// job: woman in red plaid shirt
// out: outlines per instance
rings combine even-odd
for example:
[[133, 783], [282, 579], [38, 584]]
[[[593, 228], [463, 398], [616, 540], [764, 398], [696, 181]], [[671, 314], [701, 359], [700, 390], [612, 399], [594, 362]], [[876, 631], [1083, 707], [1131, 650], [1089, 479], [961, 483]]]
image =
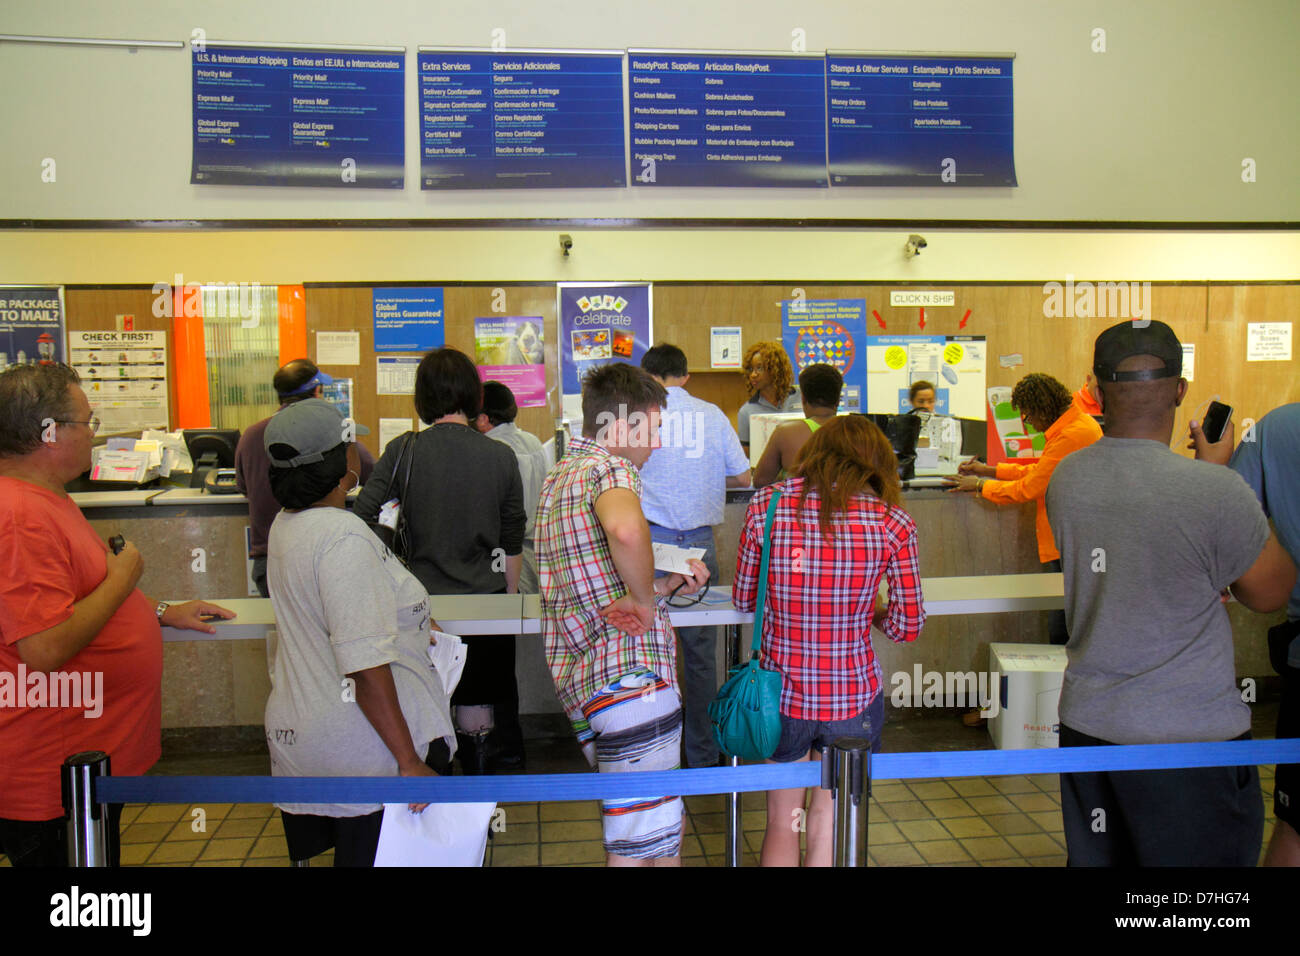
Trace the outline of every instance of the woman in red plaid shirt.
[[[741, 535], [733, 600], [739, 611], [754, 610], [767, 509], [773, 492], [781, 491], [772, 527], [761, 657], [764, 666], [782, 673], [781, 715], [782, 736], [771, 762], [820, 759], [819, 748], [842, 736], [863, 737], [878, 751], [884, 716], [881, 669], [872, 649], [870, 631], [874, 624], [896, 643], [915, 641], [924, 622], [914, 522], [902, 508], [896, 457], [883, 433], [864, 416], [841, 416], [824, 426], [804, 445], [791, 478], [757, 492], [750, 503]], [[799, 830], [808, 792], [798, 788], [767, 793], [767, 827], [760, 860], [765, 867], [799, 865]], [[832, 850], [832, 805], [830, 791], [814, 788], [806, 820], [808, 866], [830, 866]], [[889, 604], [877, 606], [877, 594], [882, 577], [888, 582]]]

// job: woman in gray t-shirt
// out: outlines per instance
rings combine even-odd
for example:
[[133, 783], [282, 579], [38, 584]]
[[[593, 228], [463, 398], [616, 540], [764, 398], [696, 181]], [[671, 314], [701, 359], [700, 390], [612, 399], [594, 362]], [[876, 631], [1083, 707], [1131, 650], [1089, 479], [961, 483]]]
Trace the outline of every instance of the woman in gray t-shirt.
[[[273, 521], [268, 540], [268, 584], [280, 634], [264, 721], [274, 776], [434, 776], [425, 762], [432, 748], [449, 758], [455, 743], [447, 696], [428, 656], [431, 623], [428, 595], [417, 579], [398, 562], [360, 519], [346, 511], [346, 495], [354, 485], [359, 462], [355, 444], [338, 442], [341, 418], [327, 403], [310, 400], [281, 409], [269, 422], [264, 440], [271, 460], [271, 491], [284, 508]], [[336, 866], [372, 866], [384, 808], [377, 805], [280, 804], [291, 859], [302, 860], [334, 845]]]

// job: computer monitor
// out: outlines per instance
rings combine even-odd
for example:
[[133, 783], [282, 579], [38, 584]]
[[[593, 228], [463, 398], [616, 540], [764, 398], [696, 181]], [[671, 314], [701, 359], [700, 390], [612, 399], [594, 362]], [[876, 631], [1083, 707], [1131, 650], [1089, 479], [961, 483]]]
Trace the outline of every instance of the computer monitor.
[[182, 434], [193, 463], [191, 487], [202, 487], [204, 478], [209, 470], [216, 468], [233, 468], [235, 461], [235, 452], [240, 436], [239, 429], [185, 429]]
[[962, 445], [961, 452], [963, 457], [975, 457], [986, 461], [987, 451], [988, 426], [986, 420], [966, 419], [959, 419], [962, 431]]
[[916, 447], [922, 424], [921, 419], [918, 415], [907, 413], [901, 414], [865, 413], [865, 417], [873, 421], [882, 431], [890, 442], [897, 458], [900, 478], [909, 479], [914, 474]]

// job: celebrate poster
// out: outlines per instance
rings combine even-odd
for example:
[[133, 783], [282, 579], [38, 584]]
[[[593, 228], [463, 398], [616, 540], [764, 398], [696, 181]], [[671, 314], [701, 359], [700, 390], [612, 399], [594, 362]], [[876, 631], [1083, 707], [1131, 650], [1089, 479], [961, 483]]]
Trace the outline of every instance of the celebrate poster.
[[625, 362], [639, 366], [641, 358], [652, 344], [652, 289], [650, 283], [596, 283], [574, 284], [560, 283], [557, 289], [557, 307], [559, 333], [558, 350], [561, 368], [561, 389], [566, 417], [580, 418], [581, 377], [591, 368], [612, 362]]

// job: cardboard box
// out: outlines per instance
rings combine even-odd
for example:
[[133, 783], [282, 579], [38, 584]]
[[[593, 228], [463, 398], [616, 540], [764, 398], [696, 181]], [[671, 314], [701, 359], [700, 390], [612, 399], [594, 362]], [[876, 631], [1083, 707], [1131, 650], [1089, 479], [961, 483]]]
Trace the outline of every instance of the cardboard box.
[[990, 647], [990, 670], [999, 674], [999, 709], [997, 715], [989, 718], [987, 727], [994, 746], [999, 749], [1056, 748], [1059, 744], [1059, 726], [1058, 707], [1063, 678], [1068, 659], [1064, 646], [993, 643]]

